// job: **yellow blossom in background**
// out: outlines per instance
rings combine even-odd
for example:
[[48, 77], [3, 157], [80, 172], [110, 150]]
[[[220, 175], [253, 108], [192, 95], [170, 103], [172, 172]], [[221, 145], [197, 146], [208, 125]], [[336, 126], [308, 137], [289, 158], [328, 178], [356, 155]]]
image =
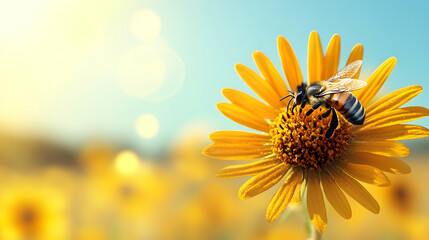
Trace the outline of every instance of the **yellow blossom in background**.
[[106, 193], [112, 196], [116, 205], [119, 209], [121, 215], [132, 217], [143, 217], [151, 214], [159, 208], [160, 208], [165, 201], [169, 190], [167, 187], [167, 183], [161, 170], [147, 164], [133, 174], [127, 175], [120, 174], [116, 175], [111, 175], [105, 184], [109, 186]]
[[[79, 219], [83, 223], [79, 231], [84, 237], [88, 234], [96, 234], [97, 231], [92, 232], [91, 229], [97, 229], [97, 225], [101, 225], [105, 232], [123, 237], [127, 239], [139, 239], [153, 235], [153, 226], [158, 215], [162, 211], [170, 190], [167, 183], [167, 177], [164, 170], [158, 166], [150, 163], [144, 159], [140, 159], [136, 154], [130, 151], [123, 151], [116, 154], [115, 158], [109, 166], [106, 171], [96, 174], [88, 174], [83, 181], [82, 197], [81, 201], [82, 207], [80, 208]], [[86, 211], [86, 209], [91, 209], [91, 211]]]
[[[252, 176], [239, 190], [239, 199], [246, 199], [262, 193], [287, 177], [270, 202], [266, 214], [267, 221], [271, 222], [278, 218], [290, 203], [300, 202], [304, 188], [307, 192], [306, 199], [309, 216], [316, 230], [322, 234], [327, 228], [327, 216], [325, 204], [325, 197], [341, 217], [348, 219], [353, 215], [346, 194], [373, 213], [379, 213], [380, 207], [378, 203], [360, 182], [364, 182], [381, 187], [390, 186], [390, 180], [384, 173], [405, 174], [410, 172], [409, 165], [397, 158], [409, 155], [409, 149], [397, 140], [413, 139], [429, 136], [429, 129], [416, 125], [402, 124], [429, 115], [429, 110], [423, 107], [400, 107], [422, 92], [421, 86], [410, 86], [391, 93], [372, 104], [369, 104], [392, 71], [396, 63], [396, 57], [389, 58], [373, 72], [367, 80], [367, 87], [353, 93], [365, 108], [366, 115], [365, 124], [358, 126], [351, 126], [340, 114], [340, 124], [332, 138], [326, 138], [325, 134], [330, 126], [330, 117], [322, 117], [326, 110], [318, 108], [312, 115], [306, 116], [311, 106], [291, 108], [286, 101], [278, 101], [288, 94], [288, 89], [295, 92], [304, 80], [295, 55], [288, 41], [283, 37], [278, 37], [279, 55], [289, 88], [270, 60], [262, 53], [258, 51], [254, 52], [253, 57], [261, 75], [241, 64], [236, 65], [237, 72], [246, 83], [266, 104], [243, 92], [232, 89], [225, 89], [221, 92], [231, 103], [220, 103], [216, 106], [227, 118], [261, 133], [237, 131], [219, 131], [211, 134], [210, 138], [214, 143], [203, 150], [204, 154], [216, 158], [230, 160], [258, 160], [252, 163], [236, 165], [224, 168], [216, 176], [230, 178]], [[309, 37], [308, 50], [308, 83], [326, 80], [333, 76], [338, 70], [340, 54], [340, 38], [337, 33], [332, 37], [324, 55], [318, 33], [312, 32]], [[363, 47], [358, 43], [353, 49], [346, 64], [363, 59]], [[359, 78], [359, 71], [352, 77]]]
[[[427, 203], [429, 200], [429, 196], [425, 191], [424, 182], [427, 182], [428, 178], [427, 172], [429, 169], [429, 164], [420, 157], [408, 157], [411, 165], [414, 166], [412, 174], [404, 176], [394, 176], [391, 178], [392, 182], [392, 186], [388, 188], [377, 188], [373, 186], [367, 186], [379, 200], [385, 203], [378, 216], [369, 215], [359, 211], [354, 214], [353, 218], [346, 222], [336, 216], [332, 217], [330, 222], [343, 231], [337, 231], [328, 229], [326, 233], [326, 238], [331, 239], [341, 238], [346, 231], [350, 236], [348, 238], [352, 240], [364, 239], [412, 239], [423, 240], [428, 238], [429, 234], [429, 230], [427, 227], [429, 223], [429, 219], [426, 214], [428, 208]], [[352, 207], [358, 204], [352, 203]]]
[[69, 221], [69, 196], [65, 194], [58, 189], [49, 185], [49, 183], [37, 180], [37, 178], [17, 175], [8, 178], [7, 184], [3, 183], [0, 189], [0, 207], [2, 210], [0, 213], [0, 239], [50, 239], [54, 240], [59, 239], [67, 239], [69, 235], [70, 222]]
[[231, 234], [240, 222], [240, 214], [244, 210], [233, 205], [234, 199], [227, 194], [229, 187], [212, 182], [210, 183], [206, 183], [204, 187], [201, 187], [189, 195], [186, 199], [183, 199], [177, 210], [173, 210], [173, 214], [178, 216], [170, 223], [175, 225], [175, 231], [170, 233], [169, 239], [177, 238], [190, 239], [211, 239], [220, 238], [225, 235]]
[[426, 160], [426, 158], [416, 157], [410, 157], [413, 167], [413, 174], [402, 178], [392, 178], [392, 187], [385, 189], [383, 189], [377, 193], [386, 203], [386, 209], [381, 214], [381, 216], [384, 220], [385, 231], [393, 235], [411, 239], [423, 240], [429, 238], [429, 217], [423, 213], [428, 210], [427, 202], [429, 201], [429, 196], [425, 190], [425, 183], [429, 181], [428, 170], [429, 172], [429, 164]]
[[[426, 176], [420, 174], [420, 179], [417, 174], [422, 170], [418, 167], [422, 167], [421, 164], [415, 162], [413, 165], [416, 167], [413, 171], [413, 175], [408, 176], [404, 178], [392, 178], [392, 187], [386, 189], [382, 189], [385, 191], [380, 191], [381, 196], [388, 206], [391, 214], [395, 215], [399, 218], [415, 213], [419, 206], [419, 202], [423, 199], [422, 193], [416, 189], [423, 189], [423, 186], [421, 186], [421, 182], [422, 178], [426, 178]], [[427, 165], [425, 169], [429, 170]]]
[[170, 179], [169, 184], [172, 189], [170, 201], [164, 206], [163, 215], [160, 216], [161, 221], [157, 226], [157, 236], [163, 239], [175, 239], [179, 238], [188, 239], [213, 239], [231, 237], [246, 238], [246, 236], [254, 236], [260, 223], [257, 218], [248, 218], [244, 221], [240, 216], [245, 213], [246, 209], [251, 208], [256, 212], [263, 214], [266, 198], [253, 199], [245, 204], [240, 204], [239, 199], [230, 194], [233, 190], [231, 185], [214, 178], [215, 169], [219, 167], [220, 163], [201, 154], [201, 148], [207, 144], [207, 134], [210, 128], [203, 124], [195, 123], [190, 126], [186, 126], [179, 135], [172, 145], [168, 159], [172, 164], [168, 166]]
[[201, 154], [201, 148], [208, 144], [207, 135], [210, 131], [209, 126], [197, 123], [196, 123], [191, 126], [186, 126], [175, 140], [171, 147], [170, 153], [173, 171], [178, 175], [176, 180], [181, 181], [185, 184], [192, 183], [190, 184], [201, 183], [210, 180], [215, 173], [215, 169], [220, 166], [219, 162], [205, 156]]
[[182, 194], [175, 195], [174, 201], [169, 202], [167, 211], [161, 217], [162, 221], [157, 226], [157, 236], [163, 239], [223, 239], [221, 238], [255, 239], [255, 236], [260, 233], [262, 225], [258, 218], [250, 216], [244, 220], [242, 217], [249, 208], [263, 215], [265, 198], [261, 199], [257, 199], [241, 204], [239, 199], [230, 194], [233, 190], [232, 186], [216, 181], [208, 181], [201, 185], [192, 185], [187, 188], [183, 189]]

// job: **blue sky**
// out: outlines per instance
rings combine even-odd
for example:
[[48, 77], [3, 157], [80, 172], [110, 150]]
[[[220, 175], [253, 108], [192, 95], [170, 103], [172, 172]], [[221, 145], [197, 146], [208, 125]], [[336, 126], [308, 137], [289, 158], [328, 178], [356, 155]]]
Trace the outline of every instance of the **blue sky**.
[[[180, 53], [186, 65], [186, 81], [182, 90], [176, 97], [164, 103], [158, 110], [162, 116], [170, 104], [178, 106], [176, 115], [185, 112], [182, 118], [186, 121], [192, 121], [193, 117], [204, 118], [215, 124], [215, 129], [236, 129], [241, 127], [221, 115], [215, 108], [216, 102], [225, 101], [221, 93], [221, 89], [227, 87], [235, 88], [251, 93], [251, 91], [235, 73], [234, 64], [239, 62], [256, 69], [251, 55], [256, 49], [264, 52], [276, 65], [280, 66], [277, 52], [276, 39], [278, 35], [284, 35], [288, 39], [295, 51], [306, 78], [306, 70], [307, 44], [309, 33], [313, 30], [319, 31], [324, 49], [334, 33], [339, 33], [341, 37], [342, 50], [340, 66], [344, 64], [352, 47], [357, 43], [362, 43], [364, 47], [364, 71], [368, 74], [377, 68], [383, 61], [392, 56], [397, 57], [398, 62], [392, 74], [385, 85], [385, 92], [389, 92], [408, 85], [418, 84], [429, 90], [429, 82], [425, 73], [426, 57], [429, 51], [425, 46], [429, 40], [429, 35], [425, 29], [429, 22], [425, 15], [429, 9], [428, 3], [416, 3], [412, 5], [404, 3], [367, 1], [341, 4], [331, 1], [269, 1], [234, 1], [212, 2], [192, 1], [184, 2], [177, 4], [153, 6], [165, 21], [164, 34], [174, 49]], [[425, 105], [429, 97], [429, 93], [424, 90], [422, 94], [412, 101], [413, 105]], [[427, 121], [419, 121], [428, 128]]]
[[[20, 37], [21, 32], [14, 31], [15, 40], [0, 27], [0, 50], [9, 58], [0, 59], [4, 67], [0, 67], [2, 86], [1, 93], [7, 95], [0, 102], [0, 116], [3, 126], [8, 128], [13, 120], [16, 124], [15, 128], [25, 132], [35, 132], [63, 142], [78, 145], [92, 138], [109, 139], [131, 145], [143, 151], [161, 152], [187, 126], [204, 122], [213, 129], [245, 129], [220, 114], [215, 107], [216, 103], [225, 101], [220, 90], [226, 87], [238, 89], [250, 93], [251, 91], [238, 76], [234, 69], [235, 63], [242, 63], [256, 70], [252, 57], [252, 51], [259, 50], [265, 53], [276, 65], [280, 66], [276, 43], [277, 35], [283, 35], [288, 39], [295, 51], [306, 79], [307, 41], [312, 29], [319, 32], [324, 49], [334, 33], [340, 33], [342, 47], [340, 65], [344, 64], [352, 47], [358, 42], [364, 45], [363, 77], [375, 70], [383, 61], [392, 56], [397, 57], [398, 62], [382, 91], [389, 92], [415, 83], [424, 87], [423, 93], [412, 101], [411, 105], [429, 106], [429, 82], [425, 71], [429, 50], [426, 46], [429, 41], [427, 12], [429, 8], [429, 3], [421, 1], [412, 3], [385, 1], [336, 2], [332, 1], [118, 1], [112, 1], [101, 7], [93, 1], [64, 1], [64, 5], [54, 1], [40, 0], [40, 13], [34, 12], [34, 18], [43, 22], [30, 37]], [[147, 9], [157, 13], [161, 21], [161, 38], [182, 59], [185, 69], [183, 85], [175, 95], [163, 101], [150, 101], [131, 96], [122, 90], [116, 78], [115, 69], [122, 54], [141, 42], [130, 33], [129, 24], [131, 17], [140, 9]], [[135, 120], [144, 113], [154, 114], [159, 119], [160, 127], [158, 135], [149, 140], [141, 139], [135, 132]], [[27, 75], [6, 74], [12, 58], [18, 64], [28, 58], [26, 49], [40, 49], [26, 65], [35, 70]], [[16, 19], [30, 14], [20, 11], [18, 4], [10, 16]], [[429, 127], [428, 120], [420, 120], [419, 124]], [[19, 25], [36, 24], [35, 19]], [[52, 81], [32, 80], [37, 79], [52, 77]], [[65, 25], [57, 26], [45, 25], [57, 22]], [[45, 49], [39, 45], [41, 41], [45, 41]], [[19, 86], [28, 86], [24, 91]], [[7, 19], [0, 19], [6, 25]], [[11, 52], [14, 46], [18, 52]]]

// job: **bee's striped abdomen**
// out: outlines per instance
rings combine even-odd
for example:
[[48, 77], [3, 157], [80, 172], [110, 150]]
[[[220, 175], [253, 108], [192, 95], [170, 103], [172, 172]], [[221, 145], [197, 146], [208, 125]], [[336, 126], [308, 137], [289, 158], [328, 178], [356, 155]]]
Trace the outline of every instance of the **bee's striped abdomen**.
[[364, 108], [355, 96], [350, 92], [343, 92], [341, 93], [332, 94], [328, 101], [329, 105], [333, 106], [336, 110], [342, 114], [347, 121], [354, 125], [363, 125], [365, 118], [365, 113]]

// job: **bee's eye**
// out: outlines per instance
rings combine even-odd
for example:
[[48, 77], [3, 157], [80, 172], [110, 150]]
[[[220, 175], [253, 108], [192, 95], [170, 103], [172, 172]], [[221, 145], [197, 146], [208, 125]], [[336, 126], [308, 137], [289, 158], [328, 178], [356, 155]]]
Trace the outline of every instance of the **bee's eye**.
[[295, 99], [296, 104], [301, 104], [302, 100], [303, 100], [303, 96], [302, 92], [298, 92], [298, 93]]
[[317, 84], [314, 84], [310, 85], [307, 89], [307, 94], [311, 96], [313, 96], [317, 94], [321, 91], [322, 87], [322, 85]]

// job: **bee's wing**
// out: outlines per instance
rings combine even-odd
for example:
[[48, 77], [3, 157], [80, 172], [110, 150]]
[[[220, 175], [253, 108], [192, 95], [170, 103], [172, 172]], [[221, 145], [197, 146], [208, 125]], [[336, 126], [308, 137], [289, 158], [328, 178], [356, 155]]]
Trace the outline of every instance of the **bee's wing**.
[[334, 76], [327, 80], [325, 81], [329, 82], [333, 82], [337, 81], [341, 79], [348, 79], [353, 77], [358, 71], [362, 64], [362, 60], [357, 60], [349, 64], [337, 72]]
[[358, 79], [352, 79], [348, 78], [350, 79], [342, 79], [339, 81], [331, 83], [327, 83], [326, 89], [317, 95], [321, 96], [338, 93], [345, 92], [349, 92], [357, 90], [366, 86], [367, 84], [366, 82]]

